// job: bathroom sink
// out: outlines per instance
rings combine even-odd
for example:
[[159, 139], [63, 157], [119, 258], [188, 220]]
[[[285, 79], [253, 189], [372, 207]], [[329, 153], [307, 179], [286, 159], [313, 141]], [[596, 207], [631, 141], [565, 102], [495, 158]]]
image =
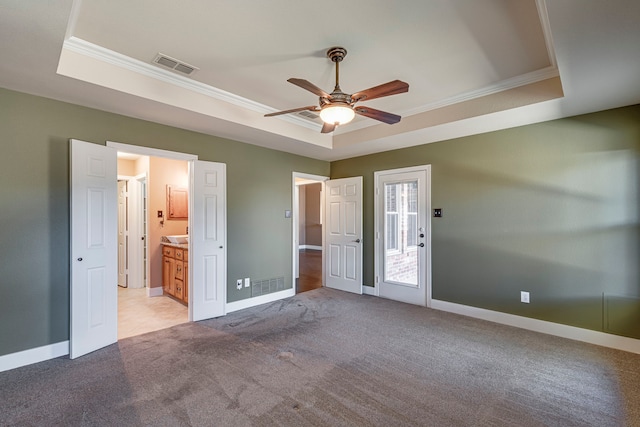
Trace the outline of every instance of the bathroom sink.
[[170, 243], [179, 244], [183, 244], [188, 243], [188, 235], [167, 235], [169, 236], [164, 236]]

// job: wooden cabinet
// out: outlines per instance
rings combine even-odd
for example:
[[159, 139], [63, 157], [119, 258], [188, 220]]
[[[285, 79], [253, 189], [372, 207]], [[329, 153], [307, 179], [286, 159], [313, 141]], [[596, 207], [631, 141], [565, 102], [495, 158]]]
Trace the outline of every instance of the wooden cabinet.
[[188, 304], [188, 249], [172, 247], [164, 245], [162, 250], [163, 256], [163, 287], [164, 293], [170, 295], [175, 298]]

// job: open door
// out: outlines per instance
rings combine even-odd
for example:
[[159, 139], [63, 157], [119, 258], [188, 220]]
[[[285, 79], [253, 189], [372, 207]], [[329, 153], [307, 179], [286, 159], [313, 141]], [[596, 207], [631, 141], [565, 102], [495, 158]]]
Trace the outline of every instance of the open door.
[[326, 217], [325, 234], [325, 274], [326, 286], [345, 291], [362, 294], [362, 177], [347, 178], [325, 181], [325, 213]]
[[77, 140], [70, 140], [70, 219], [71, 227], [70, 252], [71, 256], [70, 265], [71, 276], [70, 297], [70, 358], [75, 358], [117, 342], [117, 226], [118, 214], [117, 191], [117, 154], [115, 149]]
[[192, 203], [190, 215], [190, 241], [192, 249], [190, 253], [192, 258], [189, 270], [193, 277], [189, 281], [189, 294], [191, 298], [189, 304], [190, 320], [195, 321], [221, 316], [225, 314], [226, 297], [226, 164], [195, 160], [193, 164]]

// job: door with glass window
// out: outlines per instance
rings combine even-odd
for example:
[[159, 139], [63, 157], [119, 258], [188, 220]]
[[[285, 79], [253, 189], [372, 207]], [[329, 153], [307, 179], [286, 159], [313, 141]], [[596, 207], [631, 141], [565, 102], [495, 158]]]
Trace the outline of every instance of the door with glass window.
[[430, 235], [428, 211], [428, 165], [423, 167], [379, 172], [375, 173], [376, 183], [376, 284], [379, 296], [426, 307], [428, 298], [428, 265], [430, 245]]

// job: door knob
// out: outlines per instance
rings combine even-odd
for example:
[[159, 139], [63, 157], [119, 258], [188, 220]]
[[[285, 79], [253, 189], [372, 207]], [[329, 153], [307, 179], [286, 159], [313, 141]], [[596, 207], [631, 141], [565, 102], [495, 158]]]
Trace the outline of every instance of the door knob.
[[83, 259], [84, 258], [81, 257], [77, 258], [77, 261], [83, 261]]
[[424, 243], [421, 243], [417, 246], [422, 247], [426, 246], [425, 245]]
[[422, 232], [419, 236], [420, 238], [424, 238], [424, 234]]
[[361, 239], [357, 239], [352, 242], [360, 243], [361, 241]]

